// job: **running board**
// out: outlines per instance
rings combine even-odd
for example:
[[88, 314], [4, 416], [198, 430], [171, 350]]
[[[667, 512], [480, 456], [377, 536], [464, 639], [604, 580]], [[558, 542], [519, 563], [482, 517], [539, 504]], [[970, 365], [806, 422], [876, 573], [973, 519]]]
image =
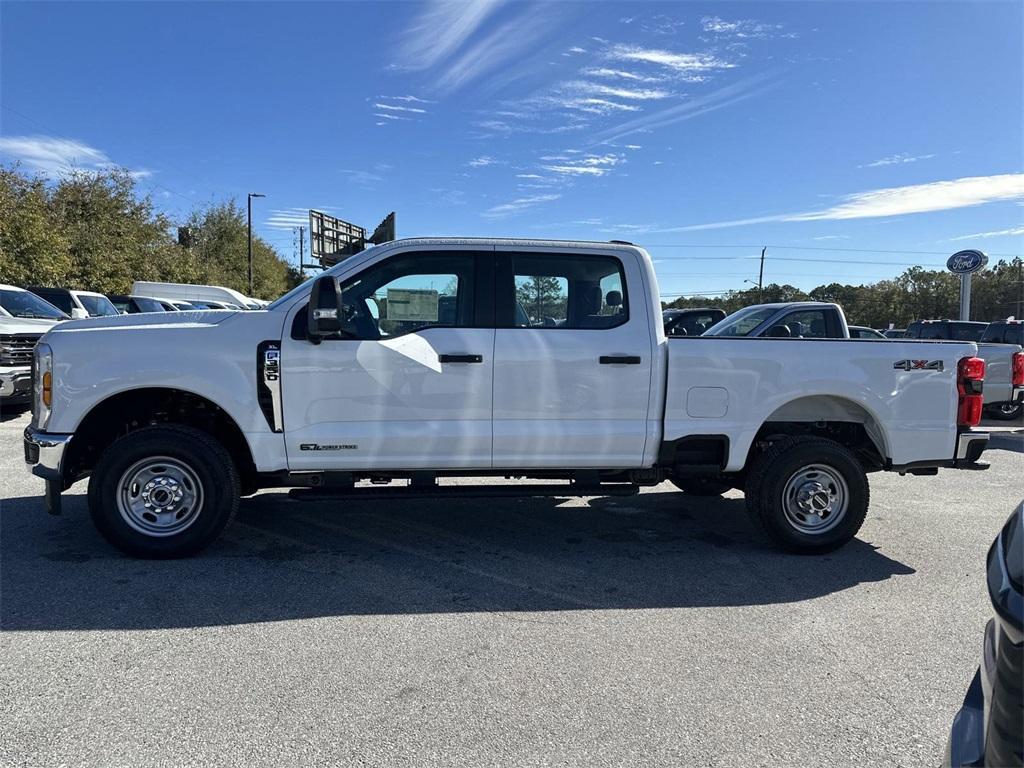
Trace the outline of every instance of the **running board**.
[[639, 494], [639, 485], [624, 483], [595, 485], [559, 484], [485, 485], [450, 485], [426, 487], [418, 487], [413, 485], [394, 487], [348, 487], [294, 488], [289, 491], [289, 498], [304, 501], [315, 501], [345, 499], [368, 499], [372, 500], [414, 498], [448, 498], [453, 497], [476, 498], [548, 497], [623, 496]]

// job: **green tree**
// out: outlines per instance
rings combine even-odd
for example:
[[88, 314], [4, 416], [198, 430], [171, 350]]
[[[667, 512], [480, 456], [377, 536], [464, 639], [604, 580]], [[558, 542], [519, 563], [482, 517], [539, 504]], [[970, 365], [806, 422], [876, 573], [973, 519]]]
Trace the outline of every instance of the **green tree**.
[[47, 189], [41, 179], [27, 177], [13, 168], [0, 168], [0, 282], [19, 285], [34, 284], [62, 284], [67, 280], [72, 265], [68, 241], [52, 217]]
[[558, 278], [551, 276], [533, 276], [524, 278], [517, 278], [516, 292], [517, 300], [531, 318], [531, 323], [536, 324], [543, 322], [544, 318], [564, 319], [566, 315], [566, 307], [567, 297]]

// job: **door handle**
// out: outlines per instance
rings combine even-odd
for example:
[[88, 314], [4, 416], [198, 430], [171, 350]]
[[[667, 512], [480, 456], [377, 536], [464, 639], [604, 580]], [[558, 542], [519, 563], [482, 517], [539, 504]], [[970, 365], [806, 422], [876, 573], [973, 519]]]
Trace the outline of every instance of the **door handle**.
[[636, 365], [641, 364], [641, 356], [617, 355], [606, 355], [604, 356], [600, 356], [599, 363], [605, 365]]
[[483, 356], [475, 354], [441, 354], [437, 357], [440, 363], [483, 363]]

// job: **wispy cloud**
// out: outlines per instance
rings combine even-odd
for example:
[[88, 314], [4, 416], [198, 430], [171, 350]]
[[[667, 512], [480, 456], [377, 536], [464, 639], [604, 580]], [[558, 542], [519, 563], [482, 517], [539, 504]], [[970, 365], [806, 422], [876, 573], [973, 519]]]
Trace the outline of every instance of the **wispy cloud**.
[[821, 241], [842, 240], [849, 239], [849, 236], [845, 235], [825, 235], [821, 236], [817, 236], [812, 238], [812, 240], [817, 241]]
[[701, 21], [701, 26], [704, 32], [720, 37], [749, 38], [766, 38], [775, 36], [796, 37], [796, 33], [784, 33], [784, 24], [775, 24], [749, 19], [728, 21], [716, 16], [704, 16]]
[[265, 222], [265, 226], [273, 229], [290, 230], [295, 227], [304, 226], [309, 226], [309, 209], [296, 207], [290, 207], [271, 210], [269, 215]]
[[560, 91], [579, 94], [588, 94], [628, 100], [654, 100], [663, 99], [671, 95], [669, 91], [662, 89], [638, 88], [630, 88], [578, 80], [563, 83], [560, 87]]
[[1024, 236], [1024, 226], [1018, 226], [1016, 227], [1000, 230], [977, 233], [950, 238], [951, 242], [968, 240], [994, 238], [995, 237], [1003, 237]]
[[580, 157], [556, 156], [548, 156], [554, 159], [562, 159], [563, 162], [540, 166], [545, 170], [563, 176], [602, 176], [608, 173], [616, 166], [623, 162], [622, 155], [610, 154], [596, 155], [591, 154]]
[[891, 165], [911, 163], [923, 160], [934, 158], [936, 154], [928, 154], [913, 156], [906, 153], [898, 153], [894, 155], [882, 158], [872, 162], [858, 166], [858, 168], [869, 167], [879, 167]]
[[[30, 169], [50, 178], [76, 172], [94, 173], [120, 168], [103, 151], [76, 140], [56, 137], [36, 135], [0, 137], [0, 155], [5, 155], [23, 164]], [[124, 169], [134, 179], [143, 179], [152, 175], [152, 171], [147, 169]]]
[[419, 114], [425, 114], [427, 110], [422, 108], [402, 106], [400, 105], [390, 105], [382, 102], [378, 102], [373, 105], [377, 109], [398, 112], [403, 112]]
[[495, 206], [485, 211], [483, 215], [489, 217], [501, 217], [514, 214], [542, 203], [554, 201], [560, 198], [560, 194], [551, 193], [549, 194], [541, 194], [518, 198], [507, 203]]
[[771, 72], [766, 72], [741, 80], [700, 97], [689, 99], [671, 107], [641, 116], [627, 122], [600, 132], [594, 136], [595, 143], [613, 141], [641, 131], [648, 131], [691, 119], [696, 117], [731, 105], [760, 94], [777, 86], [779, 81], [773, 79], [775, 75]]
[[362, 185], [369, 185], [384, 181], [384, 173], [391, 169], [391, 166], [383, 163], [378, 163], [373, 167], [373, 171], [369, 171], [360, 169], [340, 169], [340, 173], [346, 177], [351, 182]]
[[528, 6], [514, 18], [498, 26], [489, 34], [470, 45], [445, 65], [445, 71], [436, 79], [436, 87], [442, 92], [452, 92], [509, 62], [521, 60], [526, 50], [551, 33], [554, 27], [551, 21], [551, 10], [549, 6]]
[[679, 53], [666, 50], [619, 44], [612, 47], [608, 54], [609, 58], [618, 61], [651, 64], [666, 68], [678, 76], [700, 78], [701, 74], [733, 68], [737, 65], [710, 53]]
[[848, 195], [838, 204], [823, 210], [774, 215], [661, 229], [660, 232], [674, 232], [708, 230], [775, 222], [792, 222], [890, 217], [971, 207], [996, 202], [1024, 199], [1024, 173], [971, 177], [914, 185], [865, 191]]
[[488, 155], [485, 155], [472, 159], [467, 164], [472, 167], [485, 167], [498, 164], [501, 162]]
[[620, 69], [605, 67], [588, 67], [581, 70], [581, 74], [593, 77], [612, 79], [618, 79], [640, 83], [655, 83], [664, 82], [667, 78], [663, 75], [656, 75], [642, 74]]
[[434, 104], [436, 101], [420, 98], [412, 95], [388, 96], [383, 96], [383, 95], [376, 98], [387, 101], [391, 101], [408, 102], [424, 104]]
[[428, 69], [452, 56], [502, 4], [502, 0], [474, 0], [470, 3], [459, 0], [432, 0], [406, 30], [399, 45], [397, 66], [402, 69], [422, 71]]

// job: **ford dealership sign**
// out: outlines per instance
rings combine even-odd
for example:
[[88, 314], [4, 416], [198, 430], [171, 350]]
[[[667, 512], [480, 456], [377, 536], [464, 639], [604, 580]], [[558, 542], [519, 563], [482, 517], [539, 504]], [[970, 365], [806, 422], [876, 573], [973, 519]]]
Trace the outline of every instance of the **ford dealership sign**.
[[963, 250], [954, 254], [948, 259], [947, 264], [948, 270], [956, 274], [970, 274], [976, 272], [984, 267], [987, 263], [988, 259], [986, 255], [980, 251], [974, 250]]

